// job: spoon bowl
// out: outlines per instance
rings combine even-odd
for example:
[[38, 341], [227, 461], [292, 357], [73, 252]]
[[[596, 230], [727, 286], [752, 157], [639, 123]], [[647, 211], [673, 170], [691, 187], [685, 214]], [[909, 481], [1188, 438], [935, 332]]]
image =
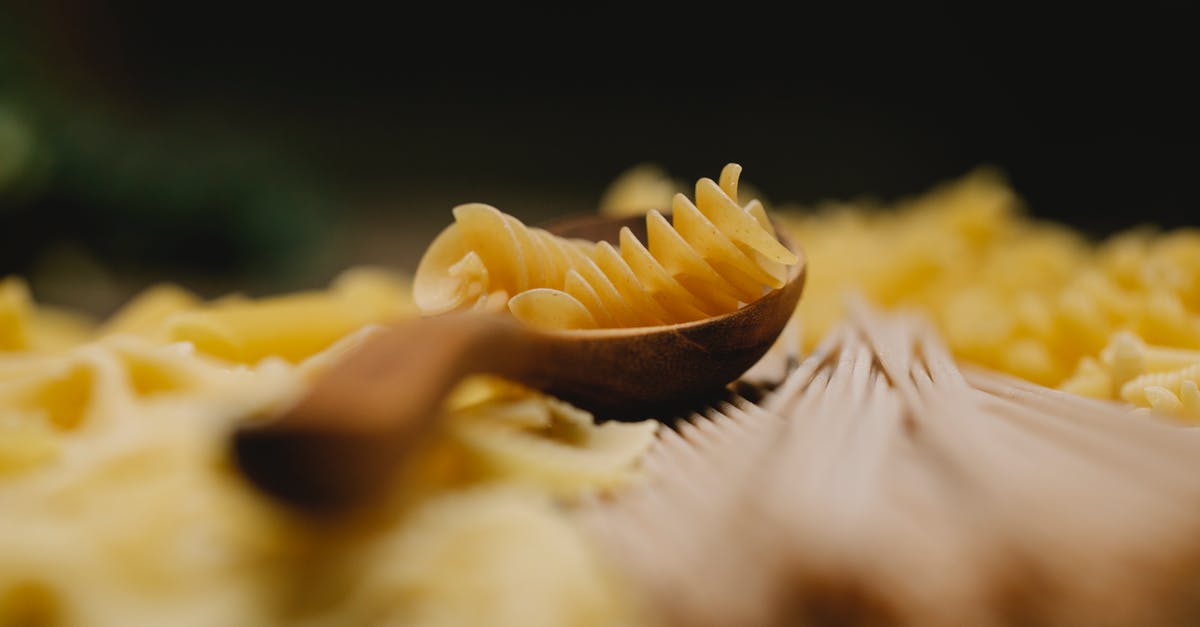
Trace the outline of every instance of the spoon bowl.
[[[338, 511], [363, 502], [387, 486], [406, 452], [428, 431], [444, 397], [455, 384], [468, 374], [489, 373], [512, 379], [570, 401], [606, 419], [638, 419], [666, 413], [712, 396], [749, 369], [771, 346], [793, 314], [805, 281], [804, 257], [789, 269], [785, 284], [734, 312], [691, 322], [650, 327], [548, 331], [526, 328], [506, 313], [461, 312], [392, 324], [365, 339], [364, 343], [316, 380], [302, 399], [278, 417], [242, 426], [233, 437], [233, 454], [239, 468], [257, 487], [286, 502], [313, 511]], [[644, 237], [644, 220], [589, 217], [563, 223], [549, 230], [566, 237], [615, 242], [623, 226]], [[797, 247], [780, 238], [794, 252]]]
[[[594, 412], [600, 418], [637, 420], [678, 410], [712, 394], [744, 373], [766, 353], [793, 314], [804, 285], [805, 265], [803, 259], [790, 268], [786, 285], [733, 312], [696, 321], [658, 326], [560, 331], [528, 331], [530, 340], [538, 343], [543, 360], [541, 376], [524, 382]], [[555, 224], [550, 230], [561, 236], [617, 244], [621, 228], [630, 228], [638, 239], [645, 241], [645, 220], [641, 216], [621, 219], [587, 216]], [[796, 247], [784, 240], [793, 251]]]

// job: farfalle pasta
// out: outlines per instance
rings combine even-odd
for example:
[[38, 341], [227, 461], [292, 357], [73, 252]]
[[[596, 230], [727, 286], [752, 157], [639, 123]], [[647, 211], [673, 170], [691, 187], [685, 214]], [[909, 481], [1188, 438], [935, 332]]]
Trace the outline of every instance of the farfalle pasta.
[[730, 163], [722, 172], [719, 183], [704, 178], [697, 182], [694, 203], [681, 193], [673, 196], [670, 222], [656, 209], [647, 214], [647, 240], [643, 245], [628, 228], [621, 231], [618, 246], [558, 237], [542, 229], [529, 227], [494, 208], [483, 204], [462, 205], [454, 209], [455, 222], [436, 238], [420, 262], [414, 281], [414, 300], [423, 313], [433, 314], [462, 309], [507, 309], [523, 322], [539, 328], [564, 329], [649, 326], [690, 321], [730, 312], [785, 284], [787, 267], [798, 262], [798, 257], [778, 240], [761, 203], [755, 200], [741, 206], [737, 200], [741, 167]]

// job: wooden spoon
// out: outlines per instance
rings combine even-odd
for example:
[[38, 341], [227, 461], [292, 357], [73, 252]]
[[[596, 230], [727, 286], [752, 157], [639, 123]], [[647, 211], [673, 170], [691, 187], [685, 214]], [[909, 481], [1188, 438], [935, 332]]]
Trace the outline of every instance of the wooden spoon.
[[[242, 472], [261, 489], [283, 501], [310, 510], [334, 511], [362, 502], [388, 485], [408, 449], [429, 428], [446, 393], [465, 376], [476, 373], [493, 373], [545, 391], [595, 412], [598, 418], [642, 418], [705, 400], [746, 371], [769, 349], [795, 310], [806, 277], [804, 257], [789, 269], [788, 283], [735, 312], [693, 322], [662, 326], [564, 331], [542, 331], [524, 327], [508, 314], [466, 312], [395, 323], [375, 335], [314, 383], [304, 398], [280, 416], [240, 427], [233, 439], [234, 458]], [[614, 219], [588, 217], [561, 224], [551, 230], [560, 235], [616, 243], [621, 227], [629, 227], [644, 241], [644, 218]]]

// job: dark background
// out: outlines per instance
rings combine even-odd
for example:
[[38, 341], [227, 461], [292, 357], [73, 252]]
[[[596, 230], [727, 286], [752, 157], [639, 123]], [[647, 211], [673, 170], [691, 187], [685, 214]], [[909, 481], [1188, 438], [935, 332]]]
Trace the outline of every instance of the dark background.
[[[727, 160], [744, 164], [747, 178], [776, 202], [802, 203], [867, 195], [888, 199], [910, 195], [983, 164], [1001, 167], [1038, 217], [1065, 221], [1098, 236], [1139, 224], [1196, 225], [1196, 64], [1195, 19], [1182, 2], [1053, 14], [975, 5], [970, 12], [955, 9], [799, 8], [796, 16], [760, 13], [738, 6], [651, 16], [647, 6], [476, 9], [467, 5], [397, 6], [385, 14], [329, 5], [312, 9], [113, 2], [0, 7], [0, 110], [19, 122], [27, 146], [20, 176], [4, 177], [4, 119], [0, 117], [0, 271], [28, 275], [44, 297], [104, 311], [146, 281], [172, 277], [209, 294], [236, 287], [265, 292], [319, 284], [348, 263], [377, 262], [410, 267], [456, 203], [482, 200], [531, 221], [592, 208], [606, 184], [629, 165], [652, 160], [682, 179], [715, 175]], [[106, 282], [113, 290], [80, 294], [63, 276]]]

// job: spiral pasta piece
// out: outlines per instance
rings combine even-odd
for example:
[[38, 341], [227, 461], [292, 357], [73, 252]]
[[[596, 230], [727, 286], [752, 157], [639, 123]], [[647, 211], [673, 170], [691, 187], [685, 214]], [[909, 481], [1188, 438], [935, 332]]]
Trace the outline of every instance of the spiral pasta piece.
[[710, 314], [701, 308], [705, 306], [665, 270], [642, 243], [626, 227], [620, 231], [621, 256], [641, 283], [662, 306], [670, 311], [673, 316], [684, 319], [699, 319]]
[[488, 205], [466, 204], [454, 209], [455, 222], [437, 236], [421, 260], [414, 281], [414, 301], [425, 315], [464, 309], [498, 309], [504, 306], [520, 321], [537, 328], [566, 329], [650, 326], [686, 322], [731, 312], [786, 283], [787, 266], [796, 264], [800, 258], [779, 241], [761, 203], [755, 200], [741, 206], [737, 199], [741, 167], [731, 163], [724, 168], [718, 182], [705, 178], [696, 183], [694, 202], [681, 193], [673, 196], [671, 221], [655, 209], [647, 214], [647, 241], [643, 244], [627, 229], [622, 231], [617, 245], [561, 238], [540, 229], [532, 228]]
[[1182, 413], [1183, 409], [1183, 403], [1175, 393], [1161, 386], [1148, 386], [1142, 391], [1151, 409], [1162, 414], [1175, 415]]
[[586, 307], [577, 299], [566, 292], [544, 288], [536, 288], [519, 293], [510, 300], [509, 307], [515, 316], [540, 328], [555, 329], [592, 328], [597, 326], [595, 319]]
[[1148, 404], [1147, 389], [1152, 387], [1161, 388], [1175, 395], [1180, 393], [1183, 385], [1188, 382], [1194, 383], [1200, 383], [1200, 362], [1191, 366], [1167, 372], [1145, 374], [1133, 379], [1122, 386], [1120, 390], [1120, 397], [1125, 401], [1144, 406]]

